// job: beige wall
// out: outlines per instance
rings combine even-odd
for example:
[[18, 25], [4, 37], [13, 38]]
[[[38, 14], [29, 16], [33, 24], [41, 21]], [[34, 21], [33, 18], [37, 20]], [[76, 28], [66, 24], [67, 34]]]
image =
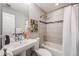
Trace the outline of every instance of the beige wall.
[[[63, 26], [63, 22], [58, 22], [60, 23], [53, 23], [47, 24], [47, 40], [54, 43], [61, 44], [62, 44], [62, 38]], [[48, 16], [47, 14], [48, 18], [46, 22], [51, 22], [63, 20], [64, 10], [65, 9], [60, 9], [58, 10], [57, 10], [48, 14]]]
[[48, 13], [47, 16], [48, 17], [47, 22], [52, 22], [56, 21], [63, 20], [64, 12], [64, 8], [60, 9], [59, 9], [55, 11]]
[[42, 23], [39, 23], [40, 26], [39, 27], [40, 30], [39, 33], [41, 40], [40, 44], [41, 44], [45, 41], [43, 40], [46, 40], [46, 35], [47, 33], [46, 28], [46, 24]]
[[32, 18], [36, 20], [40, 20], [40, 16], [43, 15], [44, 15], [44, 13], [40, 8], [35, 5], [36, 4], [31, 3], [30, 5], [29, 3], [29, 18]]
[[47, 40], [54, 43], [61, 44], [62, 44], [62, 33], [63, 29], [62, 26], [63, 28], [63, 23], [55, 23], [53, 24], [47, 24]]

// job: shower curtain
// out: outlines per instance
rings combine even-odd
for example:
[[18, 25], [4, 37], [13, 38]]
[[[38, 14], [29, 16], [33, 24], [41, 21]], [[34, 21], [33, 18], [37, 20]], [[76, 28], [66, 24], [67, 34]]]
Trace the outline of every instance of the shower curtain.
[[63, 30], [63, 55], [66, 56], [75, 56], [79, 55], [79, 51], [78, 53], [79, 47], [79, 41], [78, 37], [79, 37], [78, 35], [79, 29], [78, 30], [79, 25], [79, 6], [78, 8], [79, 5], [77, 4], [73, 5], [72, 5], [64, 8], [64, 17]]

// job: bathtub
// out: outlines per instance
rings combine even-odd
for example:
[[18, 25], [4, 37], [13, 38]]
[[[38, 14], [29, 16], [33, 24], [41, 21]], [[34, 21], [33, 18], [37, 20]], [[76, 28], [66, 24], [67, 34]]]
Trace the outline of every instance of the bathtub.
[[51, 52], [53, 56], [62, 56], [62, 46], [61, 45], [49, 42], [44, 42], [41, 47], [46, 49], [50, 51]]

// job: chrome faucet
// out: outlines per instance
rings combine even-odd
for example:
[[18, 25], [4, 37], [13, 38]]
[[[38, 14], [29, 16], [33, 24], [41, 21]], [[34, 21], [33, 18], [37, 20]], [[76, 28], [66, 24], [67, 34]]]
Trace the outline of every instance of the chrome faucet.
[[17, 33], [19, 34], [15, 34], [16, 39], [14, 40], [17, 41], [23, 40], [22, 39], [22, 33]]

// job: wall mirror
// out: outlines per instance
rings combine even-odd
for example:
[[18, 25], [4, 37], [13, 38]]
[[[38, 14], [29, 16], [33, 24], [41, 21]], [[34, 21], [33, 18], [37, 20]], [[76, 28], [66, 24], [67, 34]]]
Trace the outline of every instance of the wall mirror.
[[[10, 36], [10, 42], [14, 42], [16, 39], [16, 35], [15, 35], [16, 33], [19, 37], [19, 34], [21, 34], [26, 31], [28, 30], [28, 4], [20, 3], [3, 3], [2, 6], [2, 29], [1, 27], [2, 31], [2, 35], [5, 35], [3, 36], [8, 35]], [[5, 39], [2, 39], [2, 47], [5, 43]], [[15, 39], [12, 39], [13, 38]]]

